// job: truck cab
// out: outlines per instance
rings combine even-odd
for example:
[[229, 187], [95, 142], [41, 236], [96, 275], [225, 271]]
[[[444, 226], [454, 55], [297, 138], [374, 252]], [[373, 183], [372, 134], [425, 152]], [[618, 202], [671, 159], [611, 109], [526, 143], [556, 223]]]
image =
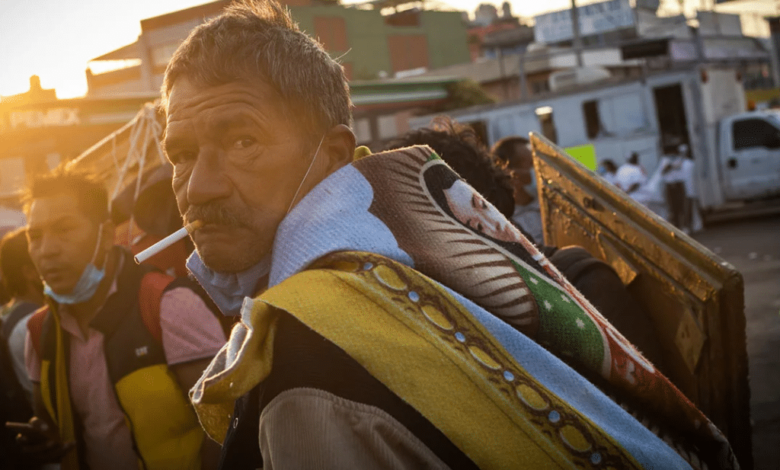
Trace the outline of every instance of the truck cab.
[[718, 147], [723, 194], [725, 201], [741, 201], [765, 198], [780, 194], [780, 113], [769, 111], [758, 111], [739, 114], [723, 118], [719, 123]]

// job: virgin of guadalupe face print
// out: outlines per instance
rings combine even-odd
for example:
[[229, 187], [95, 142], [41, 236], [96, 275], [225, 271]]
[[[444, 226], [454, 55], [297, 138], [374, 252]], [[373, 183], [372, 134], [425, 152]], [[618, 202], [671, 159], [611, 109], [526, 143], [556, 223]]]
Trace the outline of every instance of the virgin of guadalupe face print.
[[[392, 232], [401, 248], [413, 258], [416, 269], [460, 293], [529, 336], [534, 337], [539, 325], [539, 313], [535, 299], [516, 267], [516, 262], [490, 245], [496, 243], [509, 250], [523, 262], [532, 265], [539, 273], [544, 271], [520, 244], [522, 235], [491, 205], [480, 195], [463, 181], [440, 159], [429, 149], [421, 147], [393, 151], [407, 157], [382, 159], [382, 153], [374, 156], [370, 166], [359, 160], [353, 164], [367, 179], [376, 193], [392, 194], [394, 197], [375, 197], [369, 211], [385, 223]], [[397, 216], [407, 212], [411, 217]]]
[[566, 282], [532, 244], [494, 208], [464, 182], [428, 147], [413, 147], [371, 156], [352, 164], [368, 180], [375, 194], [368, 211], [389, 227], [398, 244], [413, 260], [415, 269], [451, 288], [556, 353], [607, 377], [617, 373], [630, 383], [636, 383], [635, 373], [654, 375], [655, 371], [591, 306], [588, 314], [588, 302]]
[[488, 203], [483, 196], [463, 181], [457, 178], [449, 188], [444, 188], [443, 192], [448, 210], [459, 222], [480, 234], [506, 242], [519, 242], [517, 235], [512, 229], [511, 224], [499, 216], [497, 209]]

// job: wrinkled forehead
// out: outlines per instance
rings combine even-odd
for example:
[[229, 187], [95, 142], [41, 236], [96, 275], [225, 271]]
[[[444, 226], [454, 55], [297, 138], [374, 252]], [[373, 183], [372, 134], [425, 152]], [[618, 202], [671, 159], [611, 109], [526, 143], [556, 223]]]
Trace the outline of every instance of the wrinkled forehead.
[[321, 134], [321, 129], [311, 121], [310, 111], [287, 100], [272, 86], [261, 80], [250, 82], [243, 79], [216, 85], [205, 85], [186, 77], [180, 77], [174, 83], [165, 104], [166, 120], [166, 140], [173, 127], [181, 130], [180, 124], [199, 123], [212, 126], [226, 119], [229, 115], [240, 113], [253, 116], [252, 120], [272, 128], [282, 126], [295, 132], [304, 137], [311, 133]]
[[240, 79], [224, 83], [214, 84], [205, 84], [195, 79], [185, 76], [181, 76], [174, 83], [166, 100], [164, 109], [169, 120], [172, 115], [180, 114], [186, 111], [198, 111], [220, 105], [245, 104], [260, 110], [283, 112], [290, 107], [276, 89], [265, 81], [260, 79], [251, 81]]

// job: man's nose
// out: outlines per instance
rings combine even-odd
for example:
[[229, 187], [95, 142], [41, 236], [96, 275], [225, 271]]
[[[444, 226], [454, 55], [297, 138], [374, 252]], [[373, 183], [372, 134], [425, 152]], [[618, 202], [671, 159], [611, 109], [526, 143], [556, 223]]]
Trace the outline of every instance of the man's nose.
[[60, 240], [56, 237], [52, 235], [48, 234], [43, 234], [41, 238], [38, 251], [40, 257], [44, 259], [55, 258], [61, 253], [62, 246]]
[[195, 162], [189, 179], [187, 191], [187, 200], [190, 205], [198, 205], [207, 203], [211, 201], [228, 197], [231, 191], [231, 186], [229, 177], [226, 173], [227, 165], [223, 157], [217, 151], [206, 149], [202, 149]]

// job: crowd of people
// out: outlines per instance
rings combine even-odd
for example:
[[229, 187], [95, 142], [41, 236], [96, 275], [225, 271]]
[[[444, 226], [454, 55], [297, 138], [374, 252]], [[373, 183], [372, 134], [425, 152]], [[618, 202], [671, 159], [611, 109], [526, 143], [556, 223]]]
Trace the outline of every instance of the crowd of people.
[[646, 206], [666, 219], [675, 226], [687, 234], [692, 233], [701, 229], [701, 221], [697, 213], [694, 165], [687, 145], [681, 144], [670, 154], [662, 156], [655, 172], [648, 177], [647, 171], [639, 163], [639, 155], [635, 151], [627, 158], [626, 162], [618, 167], [612, 159], [604, 159], [599, 164], [599, 174], [609, 183], [621, 189], [638, 202]]
[[[343, 68], [293, 23], [287, 11], [271, 0], [232, 4], [222, 14], [196, 28], [175, 53], [167, 69], [162, 94], [166, 125], [163, 148], [173, 169], [172, 188], [183, 223], [201, 222], [191, 236], [194, 249], [185, 262], [189, 275], [176, 277], [150, 265], [136, 265], [127, 247], [117, 246], [109, 198], [100, 180], [66, 166], [33, 179], [25, 195], [26, 228], [3, 236], [0, 252], [1, 277], [11, 298], [2, 311], [0, 354], [3, 468], [119, 469], [272, 468], [539, 468], [568, 467], [738, 469], [738, 464], [724, 435], [666, 378], [663, 352], [647, 315], [612, 269], [580, 247], [544, 246], [530, 147], [524, 137], [505, 138], [488, 151], [470, 129], [446, 119], [403, 136], [378, 153], [356, 145], [351, 126], [350, 98]], [[616, 171], [614, 180], [631, 195], [645, 183], [636, 157]], [[662, 171], [674, 201], [680, 202], [679, 174], [685, 174], [684, 162], [670, 158]]]

